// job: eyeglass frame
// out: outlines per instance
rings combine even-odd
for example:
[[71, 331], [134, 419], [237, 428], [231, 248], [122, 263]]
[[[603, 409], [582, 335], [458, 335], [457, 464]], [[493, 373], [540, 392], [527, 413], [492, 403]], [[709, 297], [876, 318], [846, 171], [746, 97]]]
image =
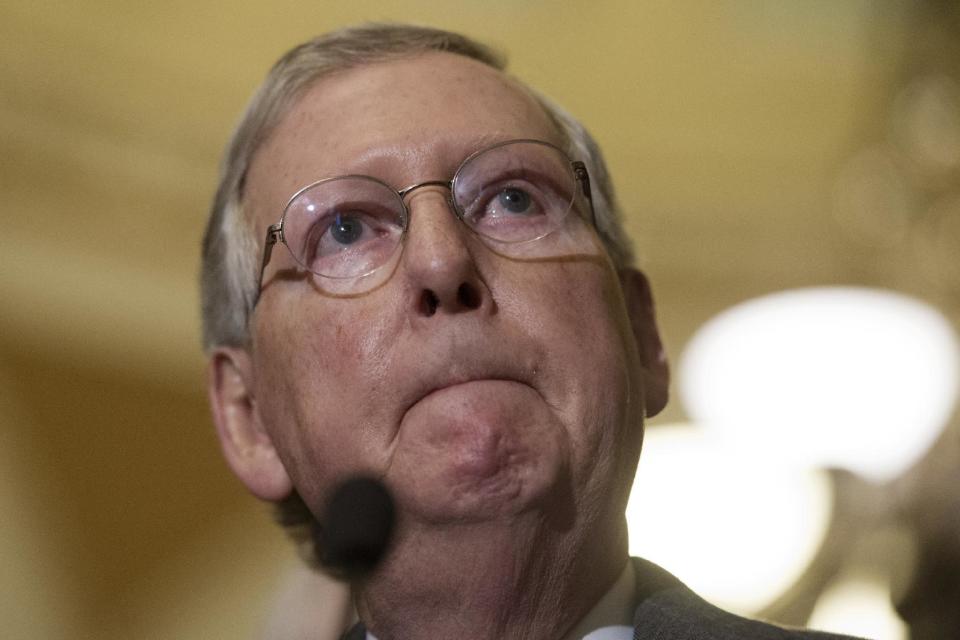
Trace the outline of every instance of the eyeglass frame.
[[[503, 141], [477, 150], [468, 155], [459, 165], [450, 181], [436, 180], [423, 181], [397, 190], [376, 177], [362, 174], [348, 174], [319, 179], [299, 189], [290, 197], [285, 205], [280, 220], [267, 228], [256, 297], [254, 306], [259, 299], [262, 288], [264, 273], [272, 255], [274, 245], [280, 243], [286, 246], [294, 260], [300, 264], [283, 235], [283, 224], [291, 204], [303, 193], [323, 183], [341, 179], [356, 178], [368, 179], [380, 184], [396, 194], [403, 208], [403, 226], [398, 244], [402, 246], [403, 239], [409, 227], [410, 211], [404, 198], [416, 189], [428, 186], [444, 187], [448, 190], [447, 203], [459, 221], [463, 222], [472, 233], [482, 235], [464, 221], [463, 214], [454, 197], [457, 180], [463, 169], [472, 160], [481, 154], [507, 145], [519, 143], [534, 143], [553, 148], [569, 161], [576, 182], [580, 184], [581, 190], [589, 205], [591, 225], [596, 229], [596, 217], [589, 176], [585, 163], [579, 160], [571, 160], [565, 151], [558, 146], [546, 141], [522, 138]], [[380, 265], [364, 275], [372, 273], [384, 265]], [[534, 241], [546, 236], [540, 236], [529, 241]]]

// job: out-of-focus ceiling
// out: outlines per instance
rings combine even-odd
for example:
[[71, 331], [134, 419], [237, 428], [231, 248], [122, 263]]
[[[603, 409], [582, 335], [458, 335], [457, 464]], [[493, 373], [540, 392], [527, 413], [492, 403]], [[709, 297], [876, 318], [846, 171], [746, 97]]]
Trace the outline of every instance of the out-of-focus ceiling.
[[363, 18], [419, 20], [463, 30], [507, 50], [515, 73], [562, 102], [591, 127], [607, 151], [635, 239], [655, 282], [708, 274], [716, 286], [746, 279], [756, 288], [838, 277], [828, 190], [837, 163], [857, 137], [880, 117], [897, 50], [887, 15], [868, 2], [822, 3], [815, 10], [800, 2], [768, 3], [760, 11], [746, 3], [647, 3], [605, 2], [559, 10], [551, 2], [492, 7], [487, 3], [409, 3], [401, 12], [363, 3], [346, 10], [285, 1], [257, 7], [224, 3], [166, 3], [163, 8], [105, 2], [56, 5], [7, 2], [2, 11], [0, 70], [4, 217], [2, 290], [6, 298], [21, 301], [4, 312], [7, 337], [55, 355], [109, 360], [122, 371], [148, 364], [181, 374], [197, 365], [195, 291], [198, 240], [215, 179], [219, 152], [245, 101], [272, 62], [290, 44], [329, 28]]
[[[589, 125], [605, 150], [641, 260], [654, 282], [667, 347], [674, 357], [695, 328], [718, 310], [752, 295], [792, 286], [843, 282], [897, 286], [932, 296], [931, 288], [898, 270], [897, 253], [882, 253], [846, 237], [834, 214], [835, 182], [848, 155], [881, 135], [903, 67], [909, 3], [777, 1], [605, 1], [592, 3], [411, 1], [402, 3], [210, 2], [135, 3], [103, 0], [65, 4], [11, 0], [0, 7], [0, 353], [6, 378], [0, 393], [18, 396], [17, 418], [0, 417], [11, 431], [20, 475], [12, 480], [48, 508], [38, 509], [35, 540], [60, 561], [62, 592], [69, 593], [79, 629], [92, 629], [109, 612], [114, 627], [129, 631], [148, 609], [152, 585], [167, 565], [241, 513], [255, 510], [220, 462], [203, 400], [196, 281], [200, 239], [223, 145], [246, 100], [275, 58], [292, 45], [317, 33], [362, 20], [408, 20], [460, 30], [507, 51], [513, 73], [558, 100]], [[676, 405], [665, 418], [683, 415]]]

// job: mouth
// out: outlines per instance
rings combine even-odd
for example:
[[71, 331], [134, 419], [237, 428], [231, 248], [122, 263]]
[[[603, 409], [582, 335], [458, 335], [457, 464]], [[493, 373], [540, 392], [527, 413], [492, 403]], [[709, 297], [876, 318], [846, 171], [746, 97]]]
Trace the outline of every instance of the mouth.
[[454, 365], [449, 370], [426, 376], [411, 386], [410, 391], [401, 407], [401, 422], [414, 406], [434, 396], [474, 384], [488, 382], [503, 382], [522, 385], [537, 391], [537, 387], [533, 384], [536, 369], [517, 364], [501, 365], [474, 366]]
[[454, 378], [426, 389], [421, 395], [408, 405], [404, 411], [405, 414], [415, 405], [423, 401], [436, 394], [444, 392], [476, 383], [489, 382], [494, 381], [518, 384], [533, 388], [527, 381], [519, 379], [515, 377], [498, 375], [457, 378]]
[[[537, 344], [507, 332], [492, 336], [462, 329], [450, 334], [441, 329], [424, 348], [418, 350], [416, 359], [396, 381], [394, 437], [398, 436], [411, 410], [427, 400], [436, 401], [438, 395], [444, 395], [443, 402], [454, 401], [447, 409], [467, 401], [481, 405], [488, 396], [493, 401], [511, 388], [502, 384], [519, 385], [545, 399], [541, 389], [544, 378], [545, 355]], [[475, 387], [478, 383], [502, 383], [487, 388]]]
[[440, 384], [429, 392], [435, 391], [475, 382], [486, 381], [498, 381], [511, 382], [531, 386], [525, 381], [513, 376], [499, 375], [481, 375], [483, 376], [469, 377], [458, 379], [453, 379], [445, 383]]

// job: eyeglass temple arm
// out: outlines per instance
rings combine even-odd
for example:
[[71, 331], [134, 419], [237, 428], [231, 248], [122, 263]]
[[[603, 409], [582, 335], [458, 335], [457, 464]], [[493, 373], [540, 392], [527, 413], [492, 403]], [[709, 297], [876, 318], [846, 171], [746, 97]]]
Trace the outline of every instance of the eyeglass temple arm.
[[588, 172], [585, 165], [581, 160], [572, 162], [574, 174], [579, 181], [584, 195], [589, 202], [592, 225], [596, 228], [596, 219], [589, 176]]
[[262, 284], [263, 277], [267, 264], [269, 263], [274, 245], [282, 240], [281, 223], [276, 223], [268, 227], [264, 244], [264, 250], [258, 283], [258, 289], [257, 298], [258, 300]]

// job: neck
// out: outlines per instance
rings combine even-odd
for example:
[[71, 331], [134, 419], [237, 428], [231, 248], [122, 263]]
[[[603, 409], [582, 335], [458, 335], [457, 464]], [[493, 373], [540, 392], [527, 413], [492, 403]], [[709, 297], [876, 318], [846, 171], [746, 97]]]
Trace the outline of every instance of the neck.
[[582, 618], [616, 580], [626, 560], [626, 528], [621, 515], [607, 526], [598, 526], [592, 531], [559, 531], [531, 514], [525, 518], [439, 527], [403, 526], [387, 561], [373, 577], [355, 589], [357, 607], [361, 618], [379, 640], [442, 638], [461, 638], [465, 640], [552, 640], [563, 636]]

